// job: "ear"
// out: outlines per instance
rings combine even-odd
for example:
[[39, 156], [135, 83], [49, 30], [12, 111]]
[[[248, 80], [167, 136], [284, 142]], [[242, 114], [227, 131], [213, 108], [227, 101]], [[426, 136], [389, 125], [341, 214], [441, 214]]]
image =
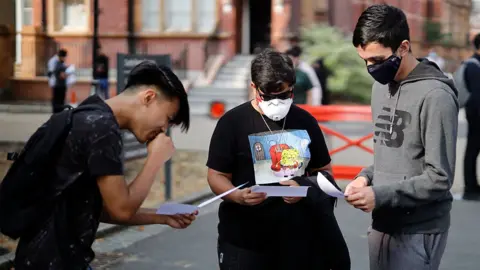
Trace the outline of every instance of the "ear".
[[404, 40], [401, 44], [399, 48], [399, 52], [400, 56], [404, 57], [405, 56], [410, 52], [411, 45], [409, 41], [408, 40]]
[[141, 98], [142, 104], [146, 105], [147, 106], [154, 102], [158, 95], [156, 91], [150, 88], [147, 88], [147, 89], [141, 92]]

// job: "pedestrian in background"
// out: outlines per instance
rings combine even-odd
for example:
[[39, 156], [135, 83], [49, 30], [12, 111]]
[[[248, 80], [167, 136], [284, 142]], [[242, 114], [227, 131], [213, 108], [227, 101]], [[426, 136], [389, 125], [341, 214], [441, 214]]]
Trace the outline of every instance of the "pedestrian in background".
[[295, 68], [295, 83], [293, 88], [294, 94], [293, 99], [293, 103], [299, 105], [304, 104], [313, 105], [313, 100], [314, 94], [313, 92], [314, 88], [313, 84], [308, 75], [304, 71], [299, 68], [301, 51], [300, 47], [294, 47], [288, 50], [287, 50], [286, 54], [290, 57]]
[[346, 188], [347, 201], [353, 206], [366, 212], [372, 212], [372, 225], [368, 232], [370, 270], [402, 270], [406, 269], [425, 270], [438, 270], [446, 246], [450, 222], [450, 211], [452, 207], [452, 195], [450, 191], [454, 180], [458, 121], [458, 109], [457, 92], [452, 81], [433, 63], [427, 60], [418, 60], [413, 56], [407, 19], [403, 11], [395, 7], [383, 4], [371, 6], [364, 11], [358, 20], [353, 37], [353, 43], [360, 57], [365, 61], [367, 70], [376, 81], [372, 89], [372, 114], [374, 125], [374, 165], [364, 169]]
[[107, 55], [102, 51], [101, 45], [97, 45], [97, 55], [96, 59], [94, 63], [94, 80], [96, 80], [98, 84], [97, 88], [99, 91], [97, 94], [104, 99], [109, 99], [109, 59]]
[[480, 199], [480, 187], [478, 183], [477, 164], [477, 159], [480, 152], [480, 34], [475, 36], [473, 43], [475, 51], [471, 58], [467, 60], [464, 75], [464, 81], [466, 89], [470, 94], [465, 105], [465, 109], [468, 126], [467, 145], [466, 145], [464, 161], [464, 176], [465, 184], [464, 197], [467, 199]]
[[[297, 69], [301, 71], [306, 74], [312, 86], [311, 89], [311, 100], [307, 103], [308, 105], [317, 106], [322, 104], [323, 93], [321, 84], [317, 76], [313, 67], [309, 64], [301, 59], [303, 51], [300, 46], [295, 46], [287, 51], [287, 54], [293, 57], [293, 62]], [[300, 77], [304, 75], [299, 75]]]
[[47, 72], [49, 86], [52, 90], [52, 97], [51, 101], [52, 107], [52, 112], [56, 113], [64, 109], [66, 93], [67, 89], [66, 81], [67, 75], [65, 71], [67, 67], [65, 63], [67, 55], [67, 51], [64, 49], [60, 49], [48, 62], [48, 74]]

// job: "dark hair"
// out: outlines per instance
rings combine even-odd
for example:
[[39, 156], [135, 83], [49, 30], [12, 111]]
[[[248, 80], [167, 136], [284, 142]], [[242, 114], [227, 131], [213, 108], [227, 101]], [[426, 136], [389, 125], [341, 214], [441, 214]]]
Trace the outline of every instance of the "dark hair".
[[404, 40], [410, 41], [409, 27], [406, 16], [403, 11], [396, 7], [384, 4], [380, 4], [376, 5], [373, 5], [367, 8], [361, 15], [356, 25], [353, 36], [353, 44], [355, 47], [368, 45], [369, 43], [376, 42], [388, 48], [391, 48], [394, 53], [396, 51]]
[[67, 50], [65, 49], [60, 49], [58, 52], [58, 57], [66, 57], [67, 55]]
[[290, 37], [289, 40], [290, 42], [294, 42], [296, 43], [300, 42], [300, 39], [298, 35], [294, 35]]
[[293, 47], [288, 50], [287, 50], [286, 54], [294, 57], [300, 57], [300, 56], [302, 53], [302, 49], [298, 46], [293, 46]]
[[293, 86], [296, 81], [295, 71], [292, 61], [288, 55], [270, 49], [266, 49], [255, 57], [252, 61], [251, 66], [251, 75], [252, 81], [258, 89], [265, 93], [275, 93], [283, 90], [283, 85]]
[[178, 98], [179, 102], [179, 110], [172, 122], [176, 125], [181, 125], [183, 131], [188, 130], [190, 122], [190, 117], [188, 99], [187, 94], [183, 85], [183, 84], [170, 68], [165, 66], [158, 66], [154, 61], [143, 61], [133, 68], [128, 77], [127, 83], [125, 87], [125, 91], [134, 91], [143, 86], [152, 86], [158, 89], [162, 95], [171, 100], [171, 99]]
[[477, 50], [480, 49], [480, 33], [476, 35], [473, 41], [473, 43], [475, 47]]

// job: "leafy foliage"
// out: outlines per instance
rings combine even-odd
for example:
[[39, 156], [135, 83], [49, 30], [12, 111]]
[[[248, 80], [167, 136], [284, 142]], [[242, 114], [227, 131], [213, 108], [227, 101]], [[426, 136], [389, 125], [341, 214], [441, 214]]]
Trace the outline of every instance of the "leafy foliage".
[[314, 26], [302, 29], [302, 46], [304, 51], [303, 55], [305, 60], [311, 63], [322, 57], [326, 66], [332, 73], [328, 81], [328, 85], [333, 96], [341, 97], [345, 100], [362, 103], [370, 103], [371, 89], [373, 83], [373, 79], [367, 72], [364, 60], [360, 58], [352, 44], [351, 39], [335, 28], [325, 25], [312, 25]]

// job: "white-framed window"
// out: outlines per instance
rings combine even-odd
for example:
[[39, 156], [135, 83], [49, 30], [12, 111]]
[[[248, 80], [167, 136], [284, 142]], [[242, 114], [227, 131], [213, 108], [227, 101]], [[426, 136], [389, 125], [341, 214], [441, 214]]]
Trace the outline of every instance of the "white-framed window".
[[141, 24], [140, 28], [141, 32], [152, 33], [159, 33], [163, 32], [170, 33], [212, 33], [215, 29], [217, 18], [217, 0], [141, 0]]
[[15, 23], [16, 27], [15, 32], [16, 30], [16, 39], [15, 48], [16, 52], [15, 61], [18, 64], [20, 64], [22, 60], [22, 31], [24, 26], [29, 26], [33, 25], [33, 5], [32, 0], [15, 0], [15, 13], [16, 21]]
[[147, 32], [159, 32], [161, 28], [161, 17], [160, 0], [142, 0], [142, 6], [141, 4], [142, 9], [141, 14], [142, 12], [142, 31]]
[[198, 2], [196, 6], [197, 32], [202, 33], [210, 33], [215, 30], [216, 18], [216, 0], [193, 0]]
[[23, 2], [22, 5], [22, 22], [23, 26], [29, 26], [33, 24], [33, 3], [32, 5], [33, 0], [20, 0]]
[[59, 0], [60, 8], [60, 30], [87, 30], [88, 26], [88, 7], [85, 0]]
[[191, 0], [164, 0], [165, 31], [170, 32], [192, 32], [192, 9], [193, 9]]

